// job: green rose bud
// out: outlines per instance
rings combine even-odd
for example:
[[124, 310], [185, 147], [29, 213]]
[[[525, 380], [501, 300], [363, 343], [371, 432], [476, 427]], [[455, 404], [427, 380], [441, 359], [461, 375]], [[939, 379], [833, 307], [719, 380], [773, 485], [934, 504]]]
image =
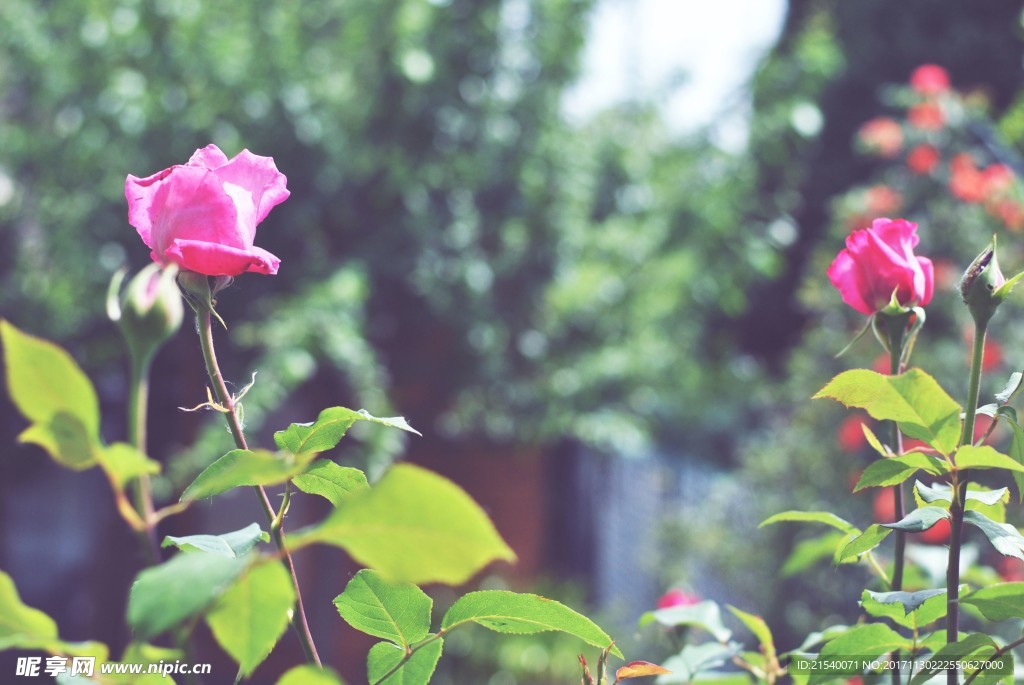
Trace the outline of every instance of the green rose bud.
[[107, 309], [109, 318], [118, 324], [127, 343], [134, 363], [141, 364], [148, 362], [163, 343], [167, 341], [180, 327], [184, 314], [181, 298], [175, 283], [177, 268], [172, 265], [164, 268], [154, 263], [141, 270], [128, 284], [122, 296], [117, 295], [124, 273], [119, 273], [112, 281], [108, 292]]
[[996, 251], [996, 241], [994, 237], [992, 243], [979, 254], [965, 272], [960, 283], [960, 293], [977, 325], [985, 326], [994, 314], [996, 310], [1009, 293], [1009, 288], [1004, 288], [1006, 280], [999, 266]]

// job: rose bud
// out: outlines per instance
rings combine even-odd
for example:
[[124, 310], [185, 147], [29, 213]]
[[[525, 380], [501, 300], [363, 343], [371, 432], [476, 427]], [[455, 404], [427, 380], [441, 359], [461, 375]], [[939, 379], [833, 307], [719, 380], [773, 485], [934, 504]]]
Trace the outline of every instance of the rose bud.
[[979, 254], [965, 272], [961, 280], [959, 288], [962, 297], [977, 325], [985, 326], [1009, 292], [1004, 286], [1006, 280], [999, 266], [995, 249], [996, 245], [995, 236], [993, 241], [983, 252]]
[[117, 297], [124, 272], [115, 276], [108, 291], [107, 310], [109, 318], [118, 324], [126, 341], [133, 359], [136, 363], [145, 364], [163, 343], [179, 330], [184, 314], [182, 300], [175, 283], [177, 267], [173, 265], [164, 268], [157, 264], [150, 264], [139, 272], [128, 284], [122, 298]]

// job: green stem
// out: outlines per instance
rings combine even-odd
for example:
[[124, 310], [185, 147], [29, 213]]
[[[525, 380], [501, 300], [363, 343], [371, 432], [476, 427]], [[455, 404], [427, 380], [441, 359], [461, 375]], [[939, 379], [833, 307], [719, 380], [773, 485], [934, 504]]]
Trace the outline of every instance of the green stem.
[[[130, 444], [143, 454], [147, 454], [147, 415], [149, 392], [149, 374], [152, 356], [147, 356], [141, 359], [132, 358], [132, 364], [128, 406], [128, 438]], [[149, 564], [156, 564], [159, 560], [159, 548], [156, 536], [154, 510], [151, 481], [148, 474], [143, 473], [134, 482], [132, 488], [135, 507], [141, 516], [146, 528], [142, 534], [144, 541], [144, 550]]]
[[[277, 515], [264, 488], [260, 486], [254, 486], [261, 507], [271, 528], [271, 536], [289, 573], [296, 597], [296, 608], [291, 621], [293, 627], [296, 632], [308, 662], [317, 666], [322, 667], [308, 624], [297, 576], [292, 558], [286, 546], [283, 527], [274, 525]], [[210, 309], [200, 307], [196, 310], [198, 331], [205, 364], [217, 401], [226, 409], [225, 416], [236, 446], [240, 449], [248, 450], [247, 444], [236, 408], [235, 400], [228, 390], [218, 364], [214, 350]]]
[[[968, 471], [958, 471], [954, 468], [952, 475], [952, 500], [950, 506], [951, 532], [947, 570], [947, 644], [958, 642], [959, 613], [960, 557], [966, 492], [969, 479]], [[976, 414], [980, 393], [980, 382], [986, 332], [986, 323], [976, 323], [972, 350], [967, 401], [960, 446], [973, 444]], [[946, 682], [950, 685], [958, 685], [957, 669], [948, 669]]]

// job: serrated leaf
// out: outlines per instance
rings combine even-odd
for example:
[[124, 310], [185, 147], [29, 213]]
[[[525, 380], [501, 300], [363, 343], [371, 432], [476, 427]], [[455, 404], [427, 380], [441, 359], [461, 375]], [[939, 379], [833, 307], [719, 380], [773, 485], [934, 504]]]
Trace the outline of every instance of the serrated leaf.
[[918, 369], [912, 369], [898, 376], [889, 376], [863, 369], [855, 369], [838, 375], [816, 394], [815, 398], [830, 398], [849, 406], [865, 409], [875, 419], [896, 421], [905, 434], [928, 443], [942, 454], [950, 454], [958, 445], [960, 430], [960, 407], [931, 376]]
[[366, 420], [420, 435], [420, 433], [411, 427], [403, 417], [378, 418], [363, 410], [357, 411], [342, 407], [332, 407], [322, 411], [315, 422], [307, 423], [293, 423], [284, 430], [274, 433], [274, 439], [279, 449], [286, 450], [296, 455], [302, 453], [318, 453], [334, 448], [355, 422], [361, 420]]
[[830, 512], [822, 511], [797, 511], [793, 510], [779, 513], [771, 516], [760, 523], [759, 528], [782, 522], [809, 522], [825, 524], [847, 534], [860, 533], [859, 529], [840, 517]]
[[1007, 404], [1019, 390], [1024, 376], [1021, 372], [1013, 372], [1004, 387], [1000, 392], [995, 394], [995, 399], [1001, 404]]
[[945, 519], [949, 519], [950, 515], [949, 511], [940, 507], [927, 506], [918, 508], [911, 512], [898, 522], [879, 524], [882, 526], [891, 529], [914, 533], [922, 532], [931, 528], [939, 521]]
[[963, 520], [981, 530], [995, 549], [1005, 556], [1010, 556], [1024, 560], [1024, 538], [1016, 527], [1005, 523], [999, 523], [990, 519], [979, 511], [970, 510], [965, 512]]
[[641, 628], [654, 622], [667, 627], [686, 626], [697, 627], [708, 632], [719, 642], [727, 642], [731, 637], [733, 632], [724, 625], [718, 604], [710, 599], [687, 606], [676, 606], [645, 613], [640, 618], [637, 625]]
[[253, 523], [243, 529], [219, 535], [207, 535], [203, 534], [179, 537], [171, 536], [166, 536], [162, 543], [162, 547], [174, 546], [185, 552], [202, 552], [219, 554], [230, 557], [242, 557], [252, 550], [261, 541], [269, 541], [269, 534], [262, 530], [258, 523]]
[[762, 617], [742, 611], [733, 606], [729, 605], [728, 608], [756, 637], [761, 648], [761, 652], [770, 660], [775, 659], [775, 647], [772, 634], [767, 624]]
[[311, 665], [301, 665], [291, 669], [281, 676], [275, 685], [344, 685], [344, 683], [338, 675], [330, 668], [325, 668], [321, 669]]
[[273, 561], [255, 566], [233, 583], [216, 602], [206, 616], [206, 621], [218, 643], [238, 663], [242, 677], [248, 677], [270, 653], [288, 626], [295, 601], [295, 594], [289, 573], [281, 563]]
[[416, 650], [410, 658], [389, 676], [384, 678], [396, 666], [401, 663], [406, 654], [405, 650], [389, 642], [378, 643], [371, 648], [367, 660], [368, 679], [371, 685], [427, 685], [440, 658], [443, 648], [443, 639], [439, 638]]
[[198, 553], [194, 554], [179, 554], [163, 564], [146, 569], [139, 573], [130, 591], [127, 612], [127, 619], [136, 639], [146, 640], [205, 610], [241, 575], [249, 563], [249, 559], [228, 557], [223, 555]]
[[[855, 626], [825, 644], [818, 657], [819, 663], [851, 655], [862, 657], [875, 657], [901, 649], [908, 649], [912, 647], [912, 641], [905, 638], [888, 626], [881, 623], [869, 623]], [[814, 685], [835, 678], [834, 674], [814, 671], [808, 681], [808, 685]]]
[[343, 548], [358, 561], [393, 580], [417, 583], [438, 582], [457, 585], [465, 582], [489, 563], [497, 559], [513, 560], [515, 555], [500, 536], [482, 509], [459, 487], [447, 479], [415, 465], [397, 464], [369, 491], [355, 493], [344, 499], [331, 515], [320, 524], [291, 535], [290, 546], [294, 548], [317, 542], [335, 545]]
[[[977, 486], [969, 489], [966, 494], [966, 509], [980, 511], [993, 520], [1000, 522], [1005, 522], [1005, 504], [1009, 498], [1009, 491], [1006, 487], [992, 490]], [[918, 481], [915, 485], [915, 499], [920, 503], [931, 504], [937, 502], [944, 508], [948, 509], [952, 499], [952, 489], [949, 484], [939, 483], [932, 485], [926, 485]]]
[[35, 649], [42, 648], [58, 639], [58, 630], [55, 622], [43, 612], [23, 604], [14, 583], [10, 576], [0, 570], [0, 650], [13, 649]]
[[874, 592], [866, 590], [862, 593], [861, 605], [869, 616], [889, 618], [905, 628], [919, 628], [934, 622], [946, 615], [946, 592], [944, 588], [914, 592]]
[[959, 469], [1002, 469], [1024, 473], [1024, 464], [1020, 464], [1009, 456], [1000, 452], [989, 446], [972, 446], [968, 445], [958, 449], [953, 461]]
[[237, 449], [229, 452], [208, 466], [186, 489], [181, 497], [181, 501], [189, 501], [208, 498], [240, 486], [272, 485], [282, 483], [303, 472], [314, 455], [303, 455], [305, 458], [297, 458], [262, 450], [245, 450]]
[[[442, 629], [449, 630], [457, 626], [472, 622], [499, 633], [530, 634], [551, 631], [562, 632], [576, 637], [593, 646], [604, 649], [614, 644], [612, 639], [591, 620], [556, 601], [533, 594], [524, 594], [507, 591], [492, 590], [468, 593], [455, 602], [446, 613], [441, 624]], [[612, 646], [610, 652], [622, 659], [622, 655], [617, 647]]]
[[659, 665], [644, 661], [632, 661], [616, 670], [616, 680], [623, 680], [637, 678], [671, 674], [671, 671]]
[[96, 451], [96, 459], [118, 489], [124, 489], [128, 483], [144, 475], [151, 475], [158, 474], [161, 469], [160, 463], [151, 459], [130, 444], [118, 442]]
[[867, 552], [871, 551], [876, 547], [892, 532], [890, 528], [884, 527], [878, 524], [873, 524], [866, 529], [864, 533], [852, 540], [843, 550], [836, 561], [839, 563], [843, 563], [850, 559], [854, 559]]
[[[933, 664], [965, 659], [977, 655], [985, 653], [991, 654], [998, 648], [990, 636], [979, 633], [974, 633], [963, 637], [957, 642], [943, 646], [928, 659], [928, 663]], [[921, 685], [945, 669], [937, 668], [921, 668], [910, 681], [910, 685]]]
[[933, 456], [920, 453], [909, 453], [904, 455], [877, 460], [871, 463], [864, 471], [854, 489], [857, 492], [868, 487], [882, 487], [895, 485], [904, 482], [922, 470], [933, 475], [938, 475], [949, 470], [945, 462]]
[[351, 493], [368, 489], [369, 485], [365, 475], [361, 470], [350, 467], [343, 467], [327, 459], [321, 459], [316, 461], [303, 473], [292, 478], [293, 484], [300, 490], [306, 493], [323, 496], [337, 506]]
[[350, 580], [342, 594], [335, 598], [334, 603], [343, 619], [354, 628], [370, 635], [394, 642], [404, 648], [425, 638], [429, 632], [433, 602], [420, 588], [411, 583], [389, 582], [372, 570], [362, 569]]
[[[79, 429], [89, 445], [99, 445], [99, 403], [92, 383], [67, 352], [55, 344], [24, 333], [5, 320], [0, 320], [0, 339], [3, 343], [7, 382], [10, 397], [23, 416], [31, 422], [53, 430], [55, 416], [65, 416], [61, 423], [72, 425]], [[87, 468], [93, 464], [90, 460], [79, 460], [80, 454], [62, 455], [58, 460], [73, 468]], [[45, 429], [40, 428], [28, 434], [34, 443]], [[57, 445], [58, 441], [50, 441], [50, 447]]]
[[1010, 582], [997, 584], [982, 588], [963, 596], [960, 601], [964, 604], [976, 606], [989, 621], [1000, 621], [1012, 618], [1024, 618], [1024, 582]]

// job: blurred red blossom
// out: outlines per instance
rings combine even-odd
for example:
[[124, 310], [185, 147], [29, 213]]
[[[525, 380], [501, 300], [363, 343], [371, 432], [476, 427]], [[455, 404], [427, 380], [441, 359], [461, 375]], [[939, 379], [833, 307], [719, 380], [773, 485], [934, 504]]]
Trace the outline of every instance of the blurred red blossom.
[[925, 64], [916, 68], [911, 75], [909, 82], [912, 88], [923, 95], [935, 95], [948, 91], [950, 87], [950, 79], [947, 71], [943, 67], [933, 64]]
[[930, 102], [925, 102], [914, 105], [908, 110], [908, 121], [914, 127], [923, 130], [939, 130], [945, 125], [945, 117], [941, 108], [936, 103]]
[[925, 175], [932, 173], [938, 165], [940, 160], [940, 153], [934, 146], [926, 144], [922, 144], [914, 147], [907, 156], [907, 165], [910, 170], [916, 174]]
[[862, 427], [868, 424], [868, 416], [861, 414], [852, 414], [843, 420], [837, 430], [836, 437], [836, 441], [839, 448], [845, 452], [850, 453], [854, 453], [860, 451], [867, 443]]
[[675, 607], [682, 607], [694, 605], [701, 601], [699, 597], [693, 594], [688, 593], [680, 589], [676, 588], [667, 591], [659, 598], [656, 604], [657, 609], [665, 609]]
[[866, 149], [883, 157], [890, 158], [895, 157], [903, 147], [903, 133], [901, 125], [893, 119], [888, 117], [877, 117], [866, 122], [859, 130], [858, 137], [862, 144]]

